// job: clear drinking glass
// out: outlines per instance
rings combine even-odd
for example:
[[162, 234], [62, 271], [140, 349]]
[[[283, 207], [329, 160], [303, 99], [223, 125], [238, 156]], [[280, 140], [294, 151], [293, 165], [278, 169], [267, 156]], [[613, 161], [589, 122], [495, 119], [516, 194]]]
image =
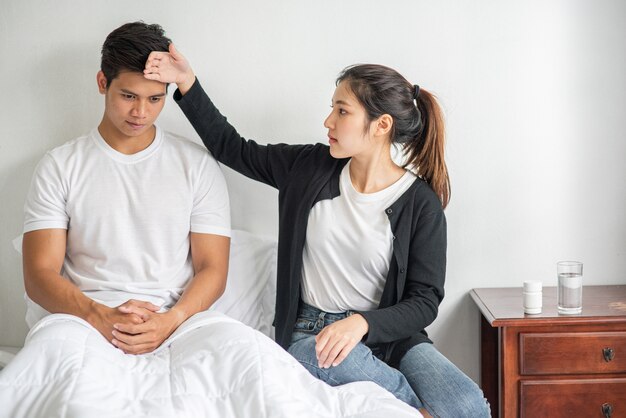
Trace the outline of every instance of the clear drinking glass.
[[558, 284], [557, 288], [558, 312], [561, 314], [578, 314], [582, 312], [582, 281], [583, 263], [575, 261], [562, 261], [557, 263]]

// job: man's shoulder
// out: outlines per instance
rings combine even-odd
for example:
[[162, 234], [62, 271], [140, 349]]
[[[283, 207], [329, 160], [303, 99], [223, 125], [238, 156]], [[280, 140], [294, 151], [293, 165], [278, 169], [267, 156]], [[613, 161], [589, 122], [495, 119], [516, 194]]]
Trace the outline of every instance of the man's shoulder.
[[51, 156], [55, 160], [61, 159], [62, 160], [74, 156], [78, 153], [83, 152], [88, 152], [93, 146], [93, 142], [91, 139], [91, 132], [73, 139], [66, 142], [47, 151], [47, 155]]
[[186, 137], [169, 132], [163, 131], [163, 143], [165, 146], [165, 152], [170, 156], [170, 160], [178, 158], [182, 164], [189, 168], [195, 167], [203, 171], [209, 170], [214, 171], [219, 167], [217, 162], [210, 152], [202, 145], [193, 141]]
[[202, 145], [193, 141], [186, 137], [167, 131], [163, 131], [163, 137], [164, 143], [168, 146], [176, 149], [182, 152], [188, 153], [192, 155], [204, 156], [209, 153], [206, 148]]

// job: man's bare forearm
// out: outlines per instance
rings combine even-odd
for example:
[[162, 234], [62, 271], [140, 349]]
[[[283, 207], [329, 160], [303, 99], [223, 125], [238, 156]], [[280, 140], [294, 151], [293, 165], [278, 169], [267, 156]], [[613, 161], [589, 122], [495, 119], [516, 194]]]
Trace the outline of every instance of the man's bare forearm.
[[60, 274], [65, 257], [66, 247], [66, 231], [61, 229], [45, 229], [25, 233], [23, 241], [23, 265], [25, 289], [29, 297], [36, 303], [51, 313], [64, 313], [73, 315], [83, 319], [89, 323], [101, 333], [108, 341], [112, 340], [113, 324], [121, 322], [128, 323], [142, 323], [141, 317], [136, 314], [119, 312], [117, 310], [96, 302], [84, 295], [78, 287]]
[[183, 321], [196, 313], [208, 309], [225, 291], [230, 245], [230, 238], [223, 236], [191, 233], [190, 239], [191, 243], [191, 252], [195, 275], [190, 281], [181, 297], [172, 309], [179, 314]]
[[29, 297], [35, 302], [51, 313], [65, 313], [77, 316], [88, 321], [97, 308], [97, 304], [82, 293], [78, 287], [59, 274], [65, 258], [66, 246], [66, 230], [60, 229], [44, 229], [25, 233], [23, 240], [23, 265], [25, 289]]
[[25, 265], [25, 288], [28, 295], [33, 301], [51, 313], [64, 313], [74, 315], [92, 323], [94, 315], [101, 305], [95, 302], [83, 294], [78, 287], [54, 271], [45, 269], [30, 271]]
[[221, 297], [225, 289], [226, 280], [224, 272], [208, 269], [204, 269], [196, 274], [190, 282], [181, 297], [172, 309], [180, 314], [183, 319], [180, 323], [197, 313], [206, 310]]

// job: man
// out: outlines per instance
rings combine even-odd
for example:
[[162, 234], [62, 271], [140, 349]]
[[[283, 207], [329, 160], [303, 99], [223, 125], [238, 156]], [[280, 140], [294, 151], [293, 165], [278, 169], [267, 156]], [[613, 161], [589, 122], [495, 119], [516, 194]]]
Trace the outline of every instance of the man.
[[228, 265], [230, 226], [228, 195], [224, 179], [217, 164], [204, 148], [163, 131], [154, 124], [164, 106], [167, 84], [144, 78], [142, 72], [149, 54], [154, 50], [167, 51], [170, 42], [160, 26], [135, 22], [123, 25], [109, 34], [102, 47], [101, 69], [97, 74], [97, 86], [105, 101], [104, 115], [98, 127], [88, 134], [49, 151], [37, 166], [26, 202], [23, 247], [24, 280], [29, 304], [27, 320], [31, 326], [46, 313], [66, 313], [82, 318], [96, 329], [111, 343], [127, 353], [139, 354], [153, 351], [189, 317], [210, 307], [224, 292]]

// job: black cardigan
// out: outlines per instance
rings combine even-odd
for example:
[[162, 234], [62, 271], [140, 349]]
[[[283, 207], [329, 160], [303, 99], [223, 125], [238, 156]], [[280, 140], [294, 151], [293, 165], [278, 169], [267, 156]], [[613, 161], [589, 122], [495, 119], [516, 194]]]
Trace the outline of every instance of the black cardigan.
[[[328, 146], [323, 144], [305, 145], [260, 145], [253, 141], [243, 139], [219, 112], [197, 81], [183, 97], [178, 89], [173, 96], [204, 143], [218, 161], [248, 177], [277, 188], [279, 192], [279, 229], [277, 263], [277, 290], [275, 319], [276, 341], [284, 348], [289, 347], [299, 305], [302, 259], [309, 213], [313, 205], [320, 200], [331, 199], [339, 195], [339, 174], [349, 159], [335, 159], [330, 155]], [[379, 347], [384, 354], [384, 360], [395, 366], [409, 348], [416, 344], [429, 341], [424, 328], [435, 320], [444, 292], [446, 257], [446, 221], [440, 201], [430, 187], [422, 179], [417, 179], [404, 194], [385, 210], [394, 236], [392, 260], [378, 310], [361, 313], [368, 322], [369, 330], [363, 341], [368, 345]]]

